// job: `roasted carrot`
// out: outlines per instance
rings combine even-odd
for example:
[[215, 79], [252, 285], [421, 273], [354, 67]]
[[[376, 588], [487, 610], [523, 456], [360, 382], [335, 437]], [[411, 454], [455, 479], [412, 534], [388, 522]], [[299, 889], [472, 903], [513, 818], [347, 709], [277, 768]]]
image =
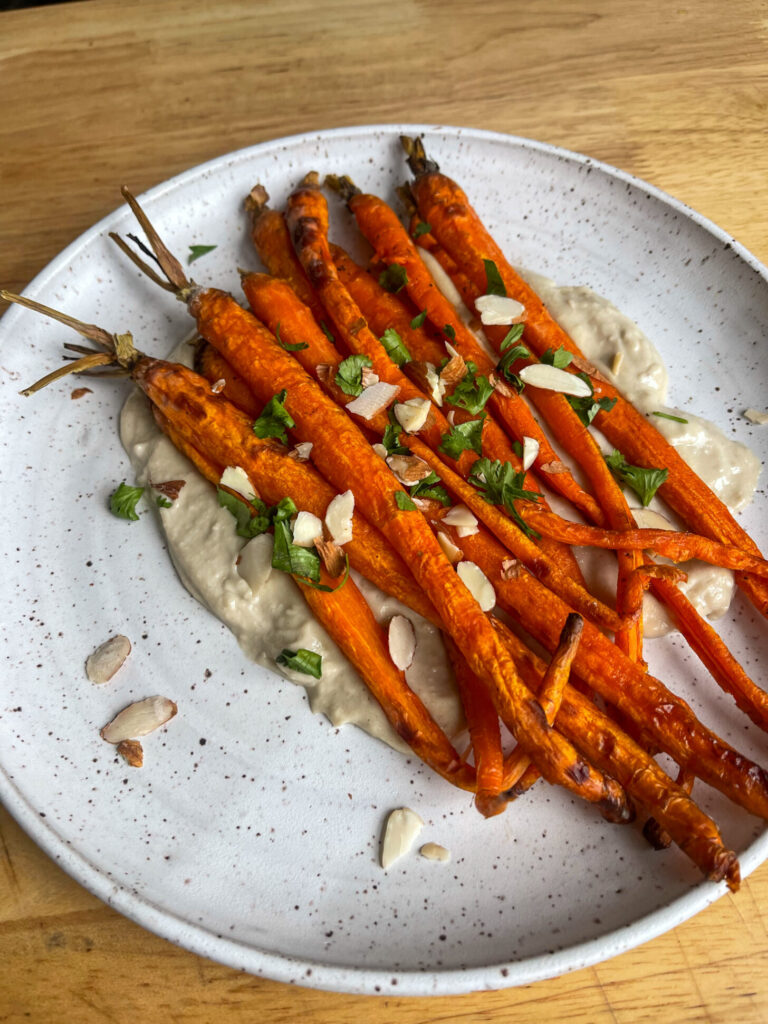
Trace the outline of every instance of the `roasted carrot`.
[[[557, 646], [545, 670], [538, 693], [539, 701], [550, 725], [554, 725], [569, 678], [571, 666], [580, 640], [584, 621], [579, 615], [573, 613], [568, 615]], [[531, 763], [531, 759], [517, 746], [514, 751], [504, 759], [502, 789], [508, 789], [518, 783]]]
[[623, 592], [617, 605], [617, 610], [623, 617], [638, 619], [642, 613], [643, 597], [654, 579], [663, 579], [675, 586], [679, 583], [687, 581], [687, 574], [673, 566], [659, 565], [649, 563], [639, 567], [630, 574]]
[[195, 370], [213, 384], [223, 381], [220, 393], [233, 404], [254, 419], [258, 417], [263, 404], [258, 402], [245, 382], [217, 351], [201, 339], [201, 343], [196, 347], [194, 364]]

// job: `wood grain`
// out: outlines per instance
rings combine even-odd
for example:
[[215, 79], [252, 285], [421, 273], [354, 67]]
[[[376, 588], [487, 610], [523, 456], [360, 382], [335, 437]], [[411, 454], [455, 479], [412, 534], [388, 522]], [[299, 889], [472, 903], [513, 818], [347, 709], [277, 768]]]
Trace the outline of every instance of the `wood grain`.
[[[0, 79], [3, 85], [0, 283], [19, 290], [66, 244], [119, 203], [120, 182], [140, 191], [202, 160], [273, 137], [341, 125], [409, 121], [470, 125], [532, 137], [587, 153], [649, 180], [709, 216], [764, 259], [768, 259], [768, 207], [763, 198], [768, 177], [768, 17], [762, 0], [668, 2], [507, 2], [503, 0], [389, 0], [388, 4], [334, 0], [320, 7], [307, 0], [135, 3], [93, 0], [0, 14]], [[595, 968], [516, 990], [428, 1000], [341, 996], [261, 981], [179, 950], [114, 913], [70, 880], [0, 811], [0, 1022], [20, 1022], [237, 1021], [304, 1022], [520, 1022], [555, 1020], [580, 1024], [721, 1021], [761, 1022], [768, 1019], [768, 865], [758, 870], [735, 898], [725, 897], [698, 917], [655, 941]]]

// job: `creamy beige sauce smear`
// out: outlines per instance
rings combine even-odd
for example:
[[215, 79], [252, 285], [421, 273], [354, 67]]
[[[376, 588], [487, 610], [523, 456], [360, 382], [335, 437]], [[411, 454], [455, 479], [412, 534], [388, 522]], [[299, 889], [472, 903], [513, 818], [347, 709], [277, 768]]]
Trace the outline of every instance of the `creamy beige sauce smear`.
[[[324, 713], [335, 726], [351, 722], [399, 750], [408, 751], [352, 667], [312, 615], [290, 577], [271, 568], [271, 534], [245, 541], [236, 535], [231, 514], [219, 506], [215, 492], [156, 426], [145, 397], [136, 391], [127, 401], [121, 413], [120, 434], [139, 484], [183, 478], [187, 483], [171, 507], [159, 511], [170, 554], [184, 587], [232, 630], [247, 657], [305, 687], [313, 711]], [[524, 275], [584, 352], [636, 405], [647, 411], [664, 409], [668, 377], [659, 353], [638, 327], [607, 301], [585, 287], [562, 287], [525, 270]], [[754, 492], [761, 463], [744, 445], [726, 438], [713, 423], [674, 409], [688, 424], [654, 418], [654, 423], [733, 512], [745, 506]], [[437, 629], [354, 573], [353, 577], [383, 627], [397, 613], [410, 619], [416, 631], [416, 655], [405, 677], [450, 737], [456, 737], [464, 725], [450, 668]], [[682, 566], [690, 575], [684, 590], [701, 613], [715, 619], [727, 611], [733, 591], [732, 573], [693, 561]], [[595, 592], [611, 601], [615, 593], [615, 558], [609, 553], [583, 548], [578, 553], [588, 579], [593, 578]], [[321, 681], [276, 665], [274, 660], [283, 648], [312, 650], [323, 656]], [[673, 628], [661, 605], [648, 595], [644, 604], [645, 636], [662, 636]], [[192, 349], [184, 342], [169, 357], [189, 366]], [[655, 498], [650, 509], [637, 512], [643, 524], [663, 507]], [[435, 272], [439, 287], [445, 275]]]

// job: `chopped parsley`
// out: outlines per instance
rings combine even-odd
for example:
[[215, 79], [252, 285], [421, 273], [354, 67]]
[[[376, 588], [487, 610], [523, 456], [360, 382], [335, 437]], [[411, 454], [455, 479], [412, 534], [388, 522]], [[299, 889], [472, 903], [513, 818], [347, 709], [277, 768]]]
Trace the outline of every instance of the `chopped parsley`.
[[334, 379], [338, 387], [347, 395], [357, 396], [363, 392], [362, 377], [363, 368], [372, 366], [372, 358], [362, 354], [354, 354], [341, 361]]
[[530, 537], [536, 537], [540, 535], [525, 523], [516, 508], [514, 502], [521, 499], [537, 502], [542, 497], [540, 493], [524, 489], [525, 472], [515, 472], [510, 462], [492, 461], [487, 458], [480, 458], [474, 463], [468, 480], [481, 491], [482, 498], [490, 504], [499, 505], [505, 508], [521, 529]]
[[188, 265], [210, 252], [216, 249], [218, 245], [190, 245], [187, 260]]
[[423, 221], [419, 221], [416, 225], [413, 231], [413, 237], [418, 238], [425, 234], [430, 233], [431, 227], [429, 223]]
[[320, 321], [319, 325], [321, 329], [325, 335], [332, 344], [335, 344], [335, 340], [333, 335], [328, 327], [324, 321]]
[[169, 508], [173, 505], [172, 501], [165, 496], [161, 494], [156, 496], [156, 503], [159, 508]]
[[482, 432], [485, 419], [485, 413], [477, 419], [467, 421], [463, 423], [454, 425], [449, 433], [442, 435], [441, 443], [438, 450], [443, 452], [453, 459], [458, 459], [463, 451], [470, 450], [480, 455], [482, 451]]
[[260, 438], [276, 437], [285, 444], [287, 443], [286, 429], [295, 426], [294, 420], [283, 406], [287, 396], [287, 392], [284, 388], [266, 404], [261, 414], [253, 424], [252, 428], [255, 435]]
[[549, 348], [545, 351], [541, 357], [541, 362], [551, 365], [559, 369], [567, 368], [573, 359], [573, 354], [562, 346], [556, 350]]
[[484, 408], [494, 389], [486, 376], [476, 376], [476, 365], [468, 361], [466, 374], [456, 386], [452, 394], [446, 397], [446, 402], [464, 409], [472, 415], [478, 415]]
[[398, 508], [403, 511], [417, 510], [417, 507], [409, 495], [402, 491], [399, 490], [395, 492], [395, 501]]
[[[261, 499], [255, 499], [249, 503], [244, 497], [238, 496], [218, 486], [217, 493], [219, 505], [225, 508], [232, 514], [236, 521], [236, 535], [248, 539], [262, 534], [270, 528], [272, 519], [270, 511]], [[255, 508], [255, 514], [250, 510]]]
[[675, 422], [683, 424], [688, 424], [689, 421], [687, 419], [670, 414], [665, 413], [660, 411], [654, 411], [652, 415]]
[[322, 676], [322, 656], [310, 650], [300, 648], [295, 651], [285, 649], [275, 658], [276, 663], [300, 673], [309, 675], [320, 680]]
[[283, 520], [274, 522], [274, 542], [271, 566], [276, 569], [315, 582], [319, 582], [321, 560], [314, 548], [306, 548], [293, 544], [291, 527], [287, 520]]
[[424, 310], [412, 319], [410, 326], [414, 329], [420, 328], [424, 325], [427, 315], [427, 311]]
[[486, 294], [502, 296], [506, 296], [507, 292], [498, 269], [494, 261], [487, 259], [483, 259], [486, 275]]
[[500, 348], [502, 355], [497, 368], [498, 372], [520, 393], [524, 389], [525, 385], [521, 378], [510, 370], [511, 365], [519, 358], [529, 358], [531, 354], [526, 345], [518, 344], [523, 334], [524, 328], [523, 324], [514, 324], [510, 329], [501, 343]]
[[395, 294], [399, 292], [408, 282], [408, 278], [406, 268], [398, 264], [391, 264], [379, 275], [378, 282], [381, 287], [388, 292]]
[[455, 329], [450, 324], [446, 324], [443, 329], [443, 332], [451, 341], [455, 341], [456, 334], [455, 333]]
[[522, 459], [523, 455], [523, 444], [519, 441], [512, 441], [512, 448], [515, 453], [518, 457]]
[[123, 481], [110, 497], [109, 507], [112, 513], [118, 517], [133, 521], [138, 521], [139, 517], [136, 511], [136, 506], [144, 492], [144, 488], [130, 486]]
[[410, 353], [399, 334], [395, 329], [390, 327], [386, 329], [383, 335], [379, 340], [392, 361], [399, 367], [412, 360]]
[[441, 479], [436, 472], [432, 471], [428, 476], [411, 487], [410, 492], [411, 498], [416, 498], [429, 499], [437, 501], [447, 507], [452, 503], [444, 487], [441, 486]]
[[276, 339], [282, 348], [286, 351], [292, 352], [293, 351], [297, 351], [309, 348], [308, 343], [304, 342], [292, 343], [284, 342], [281, 337], [280, 330], [280, 323], [277, 323], [275, 331], [275, 335]]
[[658, 489], [665, 481], [668, 475], [668, 468], [645, 468], [628, 464], [622, 453], [614, 449], [610, 455], [605, 456], [606, 462], [614, 476], [622, 484], [633, 490], [645, 507], [649, 504]]
[[586, 373], [581, 372], [576, 375], [584, 381], [590, 388], [592, 395], [585, 397], [580, 397], [569, 395], [565, 395], [566, 400], [576, 412], [583, 425], [589, 427], [597, 414], [602, 411], [609, 412], [616, 403], [617, 399], [605, 397], [598, 400], [594, 399], [594, 392], [590, 378]]

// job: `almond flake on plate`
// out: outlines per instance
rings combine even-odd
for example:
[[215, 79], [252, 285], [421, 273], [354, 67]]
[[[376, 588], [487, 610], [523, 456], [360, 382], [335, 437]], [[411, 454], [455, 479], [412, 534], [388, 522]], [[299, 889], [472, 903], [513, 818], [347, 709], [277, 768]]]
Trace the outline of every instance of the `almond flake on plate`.
[[430, 475], [431, 469], [425, 461], [414, 455], [391, 455], [386, 460], [387, 464], [399, 482], [407, 486], [417, 483]]
[[109, 723], [101, 731], [102, 738], [111, 744], [118, 744], [123, 741], [146, 735], [167, 723], [177, 712], [177, 705], [169, 699], [161, 696], [153, 696], [132, 704], [125, 708]]
[[388, 456], [388, 451], [386, 447], [381, 443], [376, 443], [372, 445], [372, 447], [374, 452], [381, 458], [382, 458], [385, 462]]
[[313, 446], [313, 442], [301, 442], [296, 444], [289, 454], [290, 456], [295, 458], [300, 461], [306, 461], [309, 459]]
[[117, 751], [131, 767], [143, 767], [143, 748], [141, 744], [138, 740], [128, 739], [120, 742], [117, 746]]
[[538, 455], [540, 446], [539, 441], [528, 436], [523, 436], [523, 442], [522, 465], [523, 470], [527, 472], [534, 463]]
[[378, 383], [380, 380], [379, 376], [375, 373], [371, 367], [363, 366], [361, 373], [361, 382], [364, 389]]
[[440, 373], [440, 379], [443, 383], [445, 388], [453, 387], [457, 384], [465, 377], [467, 370], [466, 364], [463, 358], [457, 352], [445, 366]]
[[546, 390], [549, 390], [578, 397], [590, 397], [593, 392], [591, 386], [579, 377], [566, 371], [545, 363], [534, 363], [525, 367], [520, 371], [519, 376], [526, 384]]
[[219, 394], [226, 386], [226, 380], [223, 378], [219, 378], [211, 387], [211, 391], [215, 394]]
[[431, 395], [432, 399], [438, 407], [442, 407], [446, 388], [446, 382], [442, 373], [438, 375], [436, 368], [430, 363], [425, 363], [425, 381]]
[[443, 846], [434, 842], [430, 842], [423, 845], [419, 851], [422, 857], [429, 860], [445, 863], [449, 862], [451, 858], [450, 851]]
[[481, 315], [481, 321], [484, 326], [492, 325], [507, 326], [521, 321], [525, 313], [525, 308], [522, 304], [510, 297], [491, 294], [487, 294], [478, 297], [475, 301], [475, 307]]
[[510, 580], [518, 577], [520, 573], [520, 565], [518, 560], [514, 558], [507, 558], [502, 561], [500, 575], [503, 580]]
[[392, 811], [387, 818], [381, 849], [381, 865], [386, 870], [399, 859], [410, 851], [423, 826], [423, 820], [411, 809], [404, 807]]
[[122, 635], [116, 635], [100, 645], [87, 659], [85, 668], [88, 679], [92, 682], [98, 684], [106, 683], [114, 676], [124, 663], [131, 651], [131, 644], [128, 638]]
[[390, 621], [388, 629], [388, 642], [389, 652], [393, 662], [399, 670], [404, 671], [409, 668], [413, 661], [416, 647], [416, 636], [412, 622], [407, 617], [400, 615], [395, 615]]
[[496, 596], [494, 588], [479, 566], [470, 561], [461, 561], [456, 567], [457, 574], [480, 606], [483, 612], [490, 612], [496, 606]]
[[452, 564], [456, 564], [463, 556], [461, 549], [456, 546], [448, 535], [443, 531], [438, 531], [436, 535], [439, 543], [446, 556]]
[[347, 411], [368, 420], [372, 419], [379, 413], [385, 410], [396, 397], [399, 392], [399, 387], [380, 380], [379, 382], [364, 389], [361, 394], [346, 405]]
[[431, 404], [428, 399], [413, 398], [397, 404], [394, 408], [395, 417], [406, 432], [411, 433], [418, 432], [424, 425], [427, 419]]
[[756, 425], [764, 425], [768, 424], [768, 411], [764, 412], [754, 408], [749, 408], [744, 411], [743, 415], [747, 420]]
[[340, 576], [346, 565], [346, 557], [343, 549], [331, 540], [327, 540], [321, 537], [316, 537], [314, 542], [318, 552], [322, 560], [326, 570], [331, 578], [335, 579]]
[[327, 508], [325, 516], [325, 524], [334, 542], [339, 546], [352, 540], [353, 534], [353, 515], [355, 500], [352, 490], [347, 491], [333, 498]]
[[252, 502], [256, 499], [256, 492], [247, 475], [241, 467], [237, 466], [229, 466], [224, 471], [219, 481], [220, 485], [236, 492], [246, 499], [247, 501]]
[[293, 543], [298, 546], [303, 547], [311, 547], [317, 538], [322, 536], [322, 522], [318, 517], [307, 511], [303, 510], [298, 513], [293, 524]]

